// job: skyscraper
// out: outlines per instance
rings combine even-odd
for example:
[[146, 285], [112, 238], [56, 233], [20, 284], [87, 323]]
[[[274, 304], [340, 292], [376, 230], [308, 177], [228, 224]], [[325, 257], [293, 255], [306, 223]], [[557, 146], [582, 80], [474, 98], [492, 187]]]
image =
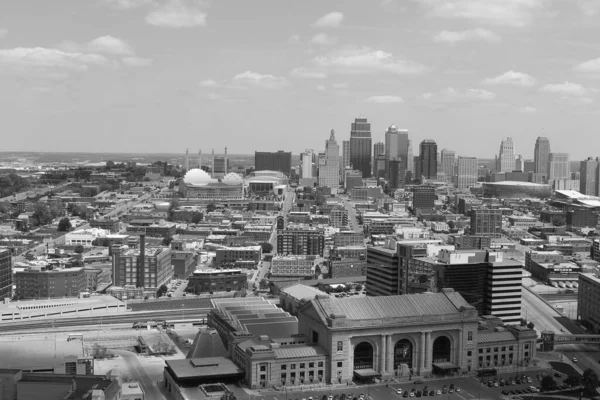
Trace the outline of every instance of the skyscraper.
[[549, 158], [549, 163], [548, 180], [557, 180], [570, 179], [571, 173], [570, 175], [569, 157], [569, 153], [550, 153]]
[[522, 156], [523, 155], [518, 155], [515, 162], [515, 166], [514, 171], [523, 172], [524, 172], [524, 170], [525, 164], [524, 166], [525, 161]]
[[344, 169], [349, 166], [350, 166], [350, 141], [343, 141], [342, 144], [342, 168]]
[[307, 148], [304, 153], [301, 154], [301, 173], [300, 177], [304, 179], [308, 179], [313, 177], [312, 171], [313, 169], [313, 150]]
[[412, 140], [408, 138], [408, 145], [406, 163], [406, 171], [409, 172], [414, 172], [414, 156], [412, 144]]
[[596, 193], [596, 187], [598, 182], [596, 182], [596, 171], [598, 167], [598, 161], [590, 157], [586, 160], [580, 162], [580, 193], [587, 195], [594, 196]]
[[476, 157], [465, 157], [459, 156], [457, 163], [457, 170], [458, 170], [456, 182], [458, 188], [469, 188], [476, 185], [478, 178], [478, 161]]
[[332, 189], [332, 194], [337, 194], [337, 189], [339, 186], [339, 147], [335, 138], [335, 133], [333, 128], [330, 133], [330, 138], [326, 141], [325, 145], [324, 164], [320, 162], [319, 171], [319, 186], [328, 187]]
[[385, 144], [382, 142], [376, 142], [373, 146], [373, 154], [372, 167], [373, 169], [372, 174], [373, 176], [377, 176], [377, 169], [376, 160], [379, 155], [385, 154]]
[[550, 151], [550, 143], [548, 137], [537, 137], [534, 150], [534, 156], [535, 168], [534, 172], [537, 173], [543, 174], [548, 178], [548, 166]]
[[288, 176], [290, 176], [291, 170], [291, 160], [292, 156], [291, 152], [285, 152], [281, 150], [275, 152], [255, 152], [255, 170], [259, 171], [264, 170], [279, 171], [283, 173]]
[[497, 168], [498, 172], [511, 172], [515, 169], [515, 165], [514, 146], [511, 138], [507, 137], [506, 139], [502, 140], [499, 153], [498, 159], [498, 163]]
[[5, 298], [12, 298], [12, 288], [13, 284], [12, 277], [13, 272], [12, 267], [12, 263], [11, 252], [9, 248], [4, 247], [0, 247], [0, 301], [4, 301]]
[[452, 180], [454, 173], [454, 165], [456, 161], [456, 156], [455, 151], [446, 149], [441, 150], [441, 164], [438, 172], [442, 175], [445, 182], [450, 183], [454, 180]]
[[416, 179], [435, 179], [437, 176], [437, 146], [436, 142], [432, 140], [427, 139], [422, 141], [420, 145], [420, 151], [418, 163], [418, 169]]
[[389, 161], [399, 159], [406, 163], [408, 156], [409, 139], [408, 138], [408, 131], [404, 129], [400, 130], [395, 125], [391, 125], [385, 132], [385, 147], [386, 169], [386, 174], [389, 179]]
[[355, 121], [351, 125], [350, 150], [350, 162], [352, 165], [353, 169], [361, 171], [364, 179], [370, 177], [372, 171], [371, 164], [372, 150], [371, 127], [366, 118], [356, 118]]

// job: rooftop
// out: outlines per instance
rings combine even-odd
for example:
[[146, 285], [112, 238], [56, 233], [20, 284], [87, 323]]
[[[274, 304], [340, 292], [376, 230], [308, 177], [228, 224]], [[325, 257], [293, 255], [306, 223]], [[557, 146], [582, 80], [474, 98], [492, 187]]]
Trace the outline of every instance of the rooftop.
[[232, 361], [223, 357], [207, 357], [205, 358], [197, 358], [178, 360], [165, 360], [167, 366], [175, 375], [177, 379], [201, 379], [199, 378], [212, 379], [222, 377], [241, 376], [244, 372]]

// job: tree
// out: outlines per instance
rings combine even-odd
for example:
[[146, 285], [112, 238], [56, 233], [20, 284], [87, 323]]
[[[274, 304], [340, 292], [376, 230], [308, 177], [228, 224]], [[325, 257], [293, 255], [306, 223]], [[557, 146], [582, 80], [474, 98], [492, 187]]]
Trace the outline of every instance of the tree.
[[157, 291], [157, 297], [161, 297], [168, 291], [168, 287], [164, 284], [162, 284]]
[[268, 289], [269, 287], [269, 282], [268, 280], [263, 278], [263, 279], [260, 280], [259, 285], [260, 289]]
[[450, 229], [453, 230], [455, 227], [456, 226], [455, 221], [449, 220], [451, 221], [447, 221], [447, 224]]
[[355, 288], [356, 291], [362, 291], [363, 287], [362, 285], [358, 284]]
[[59, 221], [59, 222], [57, 230], [63, 232], [67, 232], [71, 230], [72, 226], [70, 221], [69, 218], [65, 217]]
[[86, 207], [82, 205], [76, 205], [75, 207], [74, 205], [72, 212], [72, 216], [78, 216], [83, 219], [87, 219], [87, 207]]
[[591, 369], [586, 369], [583, 373], [583, 384], [589, 389], [594, 389], [599, 386], [600, 386], [600, 383], [599, 378], [595, 371]]
[[521, 317], [520, 324], [522, 326], [526, 326], [527, 324], [527, 323], [526, 319], [522, 318]]
[[77, 245], [74, 249], [74, 252], [78, 254], [79, 254], [83, 253], [84, 249], [85, 248], [81, 245]]
[[213, 200], [213, 202], [209, 203], [206, 208], [207, 212], [212, 212], [216, 210], [216, 204]]
[[170, 246], [171, 241], [172, 243], [173, 237], [171, 235], [167, 235], [169, 236], [164, 237], [161, 243], [164, 246]]
[[556, 387], [556, 382], [553, 378], [553, 377], [548, 375], [542, 378], [541, 385], [543, 391], [549, 391]]
[[529, 322], [527, 325], [528, 328], [530, 329], [534, 329], [535, 326], [533, 322]]
[[191, 223], [197, 224], [203, 220], [203, 214], [198, 212], [194, 212], [192, 215], [191, 219]]
[[32, 220], [33, 224], [38, 226], [40, 225], [44, 225], [48, 224], [52, 221], [52, 217], [49, 210], [48, 206], [44, 203], [38, 203], [40, 202], [34, 204], [34, 210], [32, 216]]
[[267, 242], [262, 242], [264, 243], [260, 243], [261, 248], [263, 253], [271, 253], [273, 249], [273, 245], [271, 243]]
[[574, 373], [571, 373], [564, 381], [564, 383], [570, 386], [578, 386], [580, 383], [580, 377], [578, 374]]

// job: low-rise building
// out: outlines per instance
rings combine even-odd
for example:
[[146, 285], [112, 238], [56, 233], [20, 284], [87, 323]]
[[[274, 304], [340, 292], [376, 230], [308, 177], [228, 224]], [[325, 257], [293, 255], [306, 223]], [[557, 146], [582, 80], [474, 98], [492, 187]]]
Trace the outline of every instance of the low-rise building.
[[193, 251], [179, 251], [173, 250], [171, 253], [171, 262], [173, 266], [174, 272], [174, 278], [181, 279], [186, 279], [195, 270], [196, 264], [196, 258]]
[[104, 230], [99, 228], [91, 228], [91, 229], [68, 232], [65, 236], [65, 245], [70, 246], [75, 246], [80, 245], [86, 247], [91, 247], [95, 239], [108, 235], [109, 231]]
[[224, 292], [237, 291], [247, 289], [247, 276], [241, 269], [206, 269], [202, 270], [195, 270], [188, 278], [188, 284], [185, 291], [196, 294], [205, 293]]
[[262, 257], [262, 246], [245, 246], [243, 247], [224, 247], [216, 249], [216, 264], [239, 264], [240, 261], [251, 262], [255, 266], [259, 263]]
[[317, 256], [274, 256], [271, 262], [271, 276], [276, 277], [307, 277], [314, 276], [317, 262]]
[[120, 229], [120, 223], [118, 219], [102, 218], [97, 219], [93, 219], [89, 221], [89, 223], [91, 228], [97, 228], [101, 229], [106, 230], [112, 233], [118, 233]]
[[578, 292], [577, 313], [577, 320], [590, 329], [595, 333], [600, 333], [600, 270], [596, 270], [592, 273], [580, 273], [578, 279], [578, 284], [579, 288]]
[[15, 272], [16, 294], [17, 299], [61, 298], [62, 297], [76, 297], [86, 289], [86, 279], [85, 272], [83, 267], [75, 268], [57, 268], [51, 265], [46, 265], [42, 266], [32, 266], [22, 271]]
[[329, 277], [332, 278], [353, 277], [366, 275], [367, 263], [366, 258], [350, 258], [330, 259], [329, 264]]

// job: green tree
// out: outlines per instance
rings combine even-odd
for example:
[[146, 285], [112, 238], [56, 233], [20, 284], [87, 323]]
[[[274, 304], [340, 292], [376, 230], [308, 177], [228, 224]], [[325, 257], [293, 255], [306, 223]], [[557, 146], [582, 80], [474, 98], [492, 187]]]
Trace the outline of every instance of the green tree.
[[57, 230], [63, 232], [67, 232], [71, 230], [72, 226], [70, 221], [69, 218], [65, 217], [59, 221], [59, 222]]
[[571, 373], [564, 381], [564, 383], [570, 386], [578, 386], [580, 383], [580, 377], [578, 374], [574, 373]]
[[528, 328], [530, 329], [534, 329], [535, 326], [533, 322], [529, 322], [527, 325]]
[[33, 225], [39, 226], [48, 224], [53, 221], [47, 204], [39, 202], [34, 204], [33, 208], [32, 219]]
[[541, 386], [543, 391], [549, 391], [555, 388], [556, 386], [556, 382], [552, 376], [546, 375], [548, 376], [543, 377], [543, 378], [541, 382]]
[[263, 278], [264, 279], [261, 279], [259, 283], [259, 287], [262, 289], [268, 289], [269, 287], [269, 282], [268, 280]]
[[78, 216], [83, 219], [87, 219], [87, 207], [83, 205], [74, 205], [72, 211], [72, 216]]
[[260, 243], [260, 244], [263, 253], [271, 253], [273, 249], [273, 245], [271, 243], [267, 242], [264, 242]]
[[197, 224], [203, 220], [203, 217], [202, 213], [196, 212], [194, 212], [191, 217], [191, 223]]
[[586, 369], [583, 373], [583, 384], [589, 389], [594, 389], [599, 386], [600, 386], [600, 381], [598, 376], [594, 370], [590, 369]]
[[174, 211], [180, 206], [179, 201], [177, 198], [173, 198], [170, 203], [168, 211], [168, 219], [169, 221], [173, 221]]
[[157, 293], [157, 297], [161, 297], [168, 291], [168, 287], [164, 284], [163, 284], [158, 288]]
[[214, 201], [210, 203], [207, 206], [206, 211], [208, 212], [212, 212], [216, 210], [216, 204]]
[[362, 291], [363, 287], [363, 286], [359, 284], [359, 285], [356, 286], [355, 290], [358, 291]]
[[161, 243], [164, 246], [170, 246], [171, 242], [172, 242], [173, 238], [171, 235], [167, 235], [169, 236], [164, 237]]
[[77, 245], [74, 249], [74, 252], [78, 254], [79, 254], [83, 253], [84, 249], [85, 248], [81, 245]]

